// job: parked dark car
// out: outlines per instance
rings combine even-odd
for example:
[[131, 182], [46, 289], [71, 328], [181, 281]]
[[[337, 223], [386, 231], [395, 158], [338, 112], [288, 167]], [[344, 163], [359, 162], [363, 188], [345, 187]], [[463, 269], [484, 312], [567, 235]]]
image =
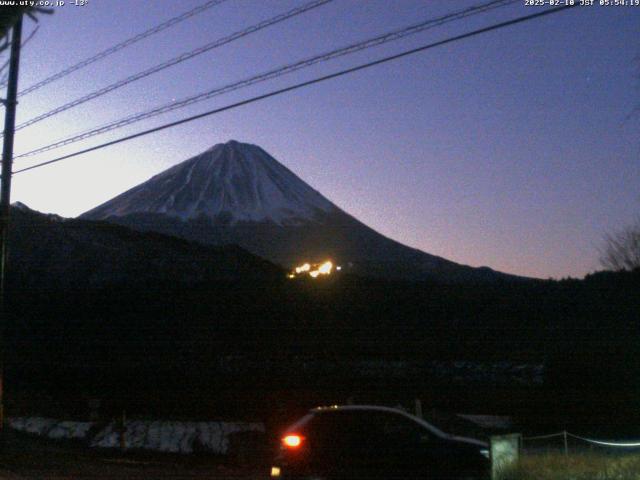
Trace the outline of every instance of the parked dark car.
[[349, 406], [322, 407], [314, 409], [286, 430], [281, 439], [280, 449], [271, 467], [271, 479], [414, 479], [488, 479], [490, 467], [487, 443], [477, 440], [448, 434], [419, 418], [397, 409], [374, 406]]

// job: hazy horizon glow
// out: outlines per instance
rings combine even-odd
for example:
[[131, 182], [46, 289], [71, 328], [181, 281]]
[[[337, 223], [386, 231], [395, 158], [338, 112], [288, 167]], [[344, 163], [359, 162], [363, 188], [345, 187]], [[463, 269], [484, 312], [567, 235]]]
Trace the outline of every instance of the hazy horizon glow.
[[[14, 177], [12, 199], [37, 210], [76, 217], [167, 168], [230, 139], [257, 144], [341, 208], [384, 235], [421, 250], [465, 264], [536, 277], [582, 276], [599, 268], [598, 253], [604, 234], [629, 224], [640, 212], [640, 123], [633, 111], [639, 105], [640, 7], [583, 7], [448, 45], [332, 81], [244, 107]], [[92, 127], [300, 59], [481, 1], [363, 1], [337, 0], [311, 12], [205, 54], [16, 133], [16, 154]], [[300, 0], [231, 0], [19, 100], [18, 123], [144, 69], [305, 2]], [[105, 0], [78, 7], [67, 5], [40, 19], [40, 30], [25, 48], [21, 63], [20, 87], [25, 88], [76, 62], [197, 5], [203, 1], [130, 0], [123, 11], [121, 2]], [[458, 22], [207, 101], [30, 159], [16, 160], [15, 169], [353, 65], [535, 11], [519, 4]], [[35, 26], [27, 19], [25, 36]]]

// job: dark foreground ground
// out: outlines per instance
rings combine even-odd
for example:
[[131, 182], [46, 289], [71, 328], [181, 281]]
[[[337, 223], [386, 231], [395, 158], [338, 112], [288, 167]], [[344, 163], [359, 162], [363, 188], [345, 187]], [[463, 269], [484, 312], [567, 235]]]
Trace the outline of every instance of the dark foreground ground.
[[195, 479], [203, 478], [214, 479], [259, 480], [267, 478], [267, 465], [238, 466], [210, 457], [190, 457], [165, 454], [161, 455], [128, 453], [124, 454], [108, 450], [89, 450], [83, 447], [56, 443], [25, 436], [9, 431], [5, 434], [4, 444], [0, 451], [0, 480], [33, 479]]

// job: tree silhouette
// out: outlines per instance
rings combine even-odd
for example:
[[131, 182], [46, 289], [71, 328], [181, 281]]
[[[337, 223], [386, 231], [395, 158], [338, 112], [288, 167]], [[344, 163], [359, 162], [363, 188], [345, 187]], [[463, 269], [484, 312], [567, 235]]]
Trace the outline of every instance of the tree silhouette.
[[0, 8], [0, 52], [2, 52], [10, 46], [8, 33], [11, 28], [18, 20], [22, 15], [26, 15], [36, 22], [38, 21], [36, 14], [52, 14], [53, 10], [40, 7], [20, 6], [7, 6]]
[[601, 251], [600, 262], [604, 268], [617, 271], [624, 270], [632, 270], [640, 268], [640, 216], [633, 224], [617, 232], [605, 235], [604, 245]]

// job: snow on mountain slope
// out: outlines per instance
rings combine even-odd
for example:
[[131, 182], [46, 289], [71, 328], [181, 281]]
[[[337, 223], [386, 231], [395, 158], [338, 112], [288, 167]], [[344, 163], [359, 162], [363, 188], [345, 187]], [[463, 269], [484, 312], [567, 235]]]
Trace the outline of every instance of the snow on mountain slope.
[[88, 212], [83, 217], [93, 219], [104, 219], [111, 216], [120, 217], [135, 213], [152, 213], [163, 214], [183, 220], [189, 220], [204, 216], [214, 221], [229, 224], [244, 222], [270, 222], [279, 225], [293, 225], [312, 220], [320, 213], [326, 213], [338, 208], [258, 146], [240, 143], [232, 140], [224, 144], [218, 144], [201, 154], [177, 165]]
[[329, 259], [351, 265], [352, 272], [377, 277], [458, 282], [465, 281], [492, 281], [511, 277], [485, 267], [475, 268], [457, 264], [445, 259], [401, 244], [375, 231], [333, 204], [258, 146], [229, 141], [175, 166], [86, 213], [81, 218], [92, 220], [105, 220], [137, 230], [158, 232], [209, 245], [236, 245], [256, 255], [288, 268], [303, 262], [319, 262]]

